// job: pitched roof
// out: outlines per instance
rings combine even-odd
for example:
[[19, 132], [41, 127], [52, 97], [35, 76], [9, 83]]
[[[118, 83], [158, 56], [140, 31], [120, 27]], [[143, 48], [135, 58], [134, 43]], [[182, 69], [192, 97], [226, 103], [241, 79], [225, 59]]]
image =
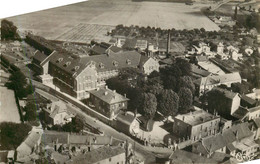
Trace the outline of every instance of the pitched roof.
[[192, 73], [205, 77], [209, 76], [211, 73], [207, 71], [200, 69], [195, 65], [193, 64], [191, 64], [191, 69]]
[[253, 134], [250, 130], [248, 126], [248, 124], [249, 123], [245, 122], [243, 123], [242, 123], [234, 125], [230, 128], [224, 131], [223, 134], [224, 139], [227, 143], [231, 143], [235, 141], [236, 140], [240, 140], [247, 137], [252, 136]]
[[202, 139], [202, 145], [210, 152], [215, 152], [215, 151], [220, 149], [226, 146], [226, 143], [221, 134], [219, 134], [215, 136], [212, 136], [205, 138]]
[[43, 53], [42, 53], [38, 50], [36, 50], [34, 57], [33, 55], [33, 59], [34, 59], [40, 62], [40, 63], [44, 61], [48, 56]]
[[252, 105], [254, 105], [257, 101], [243, 94], [242, 96], [241, 94], [241, 99], [248, 103]]
[[213, 90], [216, 90], [222, 93], [223, 93], [226, 98], [232, 99], [239, 94], [237, 93], [235, 93], [231, 91], [224, 89], [223, 89], [219, 87], [214, 87]]
[[97, 149], [95, 149], [82, 155], [81, 155], [74, 157], [70, 160], [65, 163], [70, 164], [75, 163], [80, 164], [89, 164], [96, 163], [103, 160], [119, 155], [125, 153], [125, 149], [119, 146], [111, 147], [113, 146], [104, 146]]
[[206, 56], [196, 56], [197, 61], [200, 62], [207, 62], [208, 61], [208, 57]]
[[224, 84], [230, 82], [234, 82], [241, 81], [241, 77], [239, 73], [237, 72], [233, 73], [230, 73], [222, 75], [215, 75], [206, 77], [202, 77], [200, 81], [200, 85], [207, 85]]
[[129, 125], [130, 126], [135, 119], [135, 117], [133, 113], [126, 112], [124, 113], [119, 113], [117, 117], [116, 118], [117, 120], [126, 125]]
[[257, 119], [253, 119], [254, 122], [259, 129], [260, 127], [260, 118], [255, 118]]
[[247, 110], [251, 113], [256, 111], [260, 111], [260, 106], [255, 106], [257, 107], [250, 108]]
[[116, 92], [109, 89], [104, 88], [100, 88], [100, 89], [89, 91], [90, 93], [91, 94], [105, 102], [109, 104], [117, 103], [119, 102], [128, 101], [129, 99]]
[[245, 108], [240, 106], [232, 115], [232, 116], [236, 118], [241, 119], [245, 116], [247, 115], [248, 111], [249, 110]]
[[26, 155], [26, 154], [30, 155], [27, 153], [31, 153], [31, 152], [33, 149], [36, 144], [37, 146], [37, 144], [41, 137], [41, 134], [37, 132], [33, 131], [31, 131], [31, 132], [27, 137], [24, 142], [21, 143], [16, 150], [22, 154]]
[[112, 141], [112, 137], [106, 136], [98, 136], [86, 135], [82, 135], [70, 134], [69, 137], [69, 143], [72, 144], [90, 144], [91, 142], [91, 145], [110, 145]]
[[42, 136], [42, 143], [46, 145], [51, 144], [54, 142], [58, 141], [60, 143], [67, 144], [69, 140], [69, 133], [67, 132], [61, 132], [51, 131], [45, 130]]

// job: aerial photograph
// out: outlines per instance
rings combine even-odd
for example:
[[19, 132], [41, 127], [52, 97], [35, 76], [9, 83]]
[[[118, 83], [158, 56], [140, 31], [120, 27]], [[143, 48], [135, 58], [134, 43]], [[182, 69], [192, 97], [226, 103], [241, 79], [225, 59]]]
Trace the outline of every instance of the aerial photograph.
[[243, 163], [260, 159], [260, 0], [86, 0], [81, 2], [8, 17], [1, 18], [0, 67], [0, 164], [232, 164]]

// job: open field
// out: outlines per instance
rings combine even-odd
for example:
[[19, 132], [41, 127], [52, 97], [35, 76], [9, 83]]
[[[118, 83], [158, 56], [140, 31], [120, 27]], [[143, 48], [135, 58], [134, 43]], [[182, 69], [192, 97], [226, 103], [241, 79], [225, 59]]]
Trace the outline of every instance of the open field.
[[63, 41], [75, 42], [86, 43], [90, 43], [92, 39], [98, 42], [108, 42], [111, 38], [111, 37], [106, 35], [108, 31], [110, 31], [116, 27], [114, 26], [105, 25], [89, 24], [85, 24], [81, 23], [79, 24], [63, 34], [56, 38], [56, 40]]
[[30, 30], [37, 34], [41, 35], [49, 39], [55, 39], [71, 29], [81, 23], [86, 24], [90, 24], [109, 25], [114, 26], [120, 24], [131, 26], [130, 25], [146, 26], [159, 27], [163, 29], [173, 28], [178, 29], [204, 28], [207, 30], [219, 30], [218, 26], [201, 13], [200, 8], [206, 5], [195, 4], [191, 6], [183, 3], [159, 2], [137, 2], [130, 0], [90, 0], [85, 2], [75, 4], [56, 8], [8, 18], [12, 21], [22, 30]]
[[10, 90], [5, 87], [0, 86], [0, 123], [3, 122], [11, 122], [20, 123], [20, 117], [16, 104], [14, 94], [15, 93], [11, 90]]

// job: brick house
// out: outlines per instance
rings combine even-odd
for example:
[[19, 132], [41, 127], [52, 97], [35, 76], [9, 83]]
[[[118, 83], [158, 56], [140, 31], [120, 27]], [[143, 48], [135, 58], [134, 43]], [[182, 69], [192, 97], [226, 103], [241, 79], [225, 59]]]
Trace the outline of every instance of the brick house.
[[98, 88], [95, 90], [89, 91], [90, 95], [89, 101], [90, 101], [92, 105], [94, 105], [96, 110], [111, 119], [113, 119], [118, 115], [121, 110], [123, 110], [127, 109], [127, 103], [129, 99], [119, 94], [114, 91], [111, 90], [106, 87], [104, 88]]
[[177, 135], [180, 138], [187, 138], [196, 141], [204, 137], [215, 134], [219, 131], [220, 116], [213, 115], [203, 110], [198, 110], [200, 111], [190, 112], [191, 113], [177, 115], [174, 119], [173, 128], [173, 133]]

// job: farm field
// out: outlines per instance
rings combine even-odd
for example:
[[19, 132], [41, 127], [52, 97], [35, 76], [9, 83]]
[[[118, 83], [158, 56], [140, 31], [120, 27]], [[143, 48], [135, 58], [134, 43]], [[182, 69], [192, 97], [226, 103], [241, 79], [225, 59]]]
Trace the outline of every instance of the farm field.
[[105, 25], [91, 24], [85, 24], [81, 23], [69, 30], [63, 34], [56, 38], [56, 40], [63, 41], [74, 42], [87, 43], [85, 42], [90, 43], [92, 39], [98, 42], [108, 42], [111, 38], [111, 37], [106, 35], [108, 31], [110, 31], [116, 27], [114, 26]]
[[0, 123], [3, 122], [9, 122], [20, 123], [20, 117], [19, 112], [17, 108], [15, 100], [14, 93], [13, 91], [8, 89], [5, 87], [0, 86]]
[[121, 24], [129, 26], [132, 25], [158, 27], [165, 29], [171, 28], [180, 29], [204, 28], [207, 30], [219, 30], [219, 27], [200, 12], [201, 7], [208, 5], [204, 4], [185, 5], [184, 3], [160, 2], [138, 2], [130, 0], [90, 0], [84, 2], [46, 10], [41, 11], [8, 18], [16, 24], [21, 31], [26, 30], [32, 31], [36, 34], [41, 35], [49, 39], [56, 39], [66, 32], [76, 28], [80, 23], [87, 24], [93, 24], [114, 26]]

